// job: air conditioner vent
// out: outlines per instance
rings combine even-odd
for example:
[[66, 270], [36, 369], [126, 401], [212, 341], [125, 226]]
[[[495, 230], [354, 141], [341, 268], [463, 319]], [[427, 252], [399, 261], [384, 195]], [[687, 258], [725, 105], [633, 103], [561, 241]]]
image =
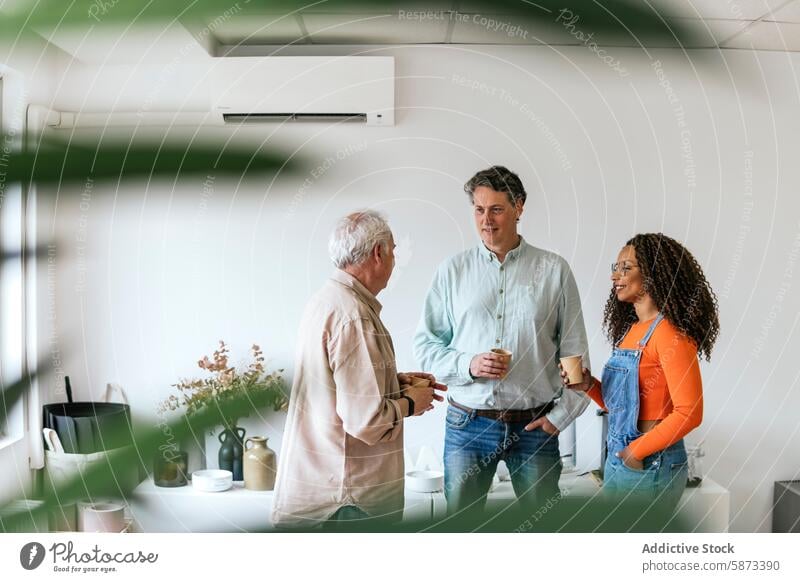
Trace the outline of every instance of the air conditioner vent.
[[367, 113], [223, 113], [223, 121], [227, 124], [244, 124], [274, 122], [353, 122], [367, 123]]

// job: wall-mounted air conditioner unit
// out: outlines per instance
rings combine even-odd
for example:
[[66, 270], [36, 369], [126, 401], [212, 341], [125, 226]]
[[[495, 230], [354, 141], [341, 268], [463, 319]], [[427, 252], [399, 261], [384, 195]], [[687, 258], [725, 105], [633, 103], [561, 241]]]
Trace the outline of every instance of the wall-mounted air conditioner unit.
[[219, 63], [211, 72], [214, 90], [218, 96], [213, 108], [225, 124], [258, 123], [276, 121], [351, 121], [373, 126], [394, 126], [394, 57], [228, 57], [218, 59]]

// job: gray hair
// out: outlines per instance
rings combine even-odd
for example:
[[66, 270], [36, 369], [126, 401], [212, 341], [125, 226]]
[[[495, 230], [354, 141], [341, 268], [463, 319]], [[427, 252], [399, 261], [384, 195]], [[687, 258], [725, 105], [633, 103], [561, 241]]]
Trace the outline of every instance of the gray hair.
[[378, 211], [366, 209], [349, 214], [338, 221], [330, 237], [328, 247], [330, 257], [336, 267], [342, 269], [348, 266], [360, 264], [368, 258], [376, 244], [380, 244], [385, 253], [389, 251], [389, 244], [392, 239], [392, 233], [386, 220]]
[[523, 206], [527, 198], [527, 194], [518, 175], [503, 166], [493, 166], [475, 174], [464, 186], [464, 190], [468, 194], [471, 203], [475, 203], [473, 197], [475, 189], [482, 186], [487, 187], [497, 192], [504, 192], [508, 195], [509, 202], [514, 206], [518, 200]]

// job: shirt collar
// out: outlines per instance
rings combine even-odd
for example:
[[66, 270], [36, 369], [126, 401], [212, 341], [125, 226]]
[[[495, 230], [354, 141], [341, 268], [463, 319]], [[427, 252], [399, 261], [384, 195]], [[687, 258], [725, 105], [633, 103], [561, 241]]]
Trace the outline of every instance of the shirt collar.
[[354, 276], [341, 269], [336, 269], [331, 276], [332, 280], [351, 288], [366, 303], [379, 315], [383, 306], [372, 293]]
[[[529, 246], [521, 235], [519, 235], [519, 244], [514, 248], [509, 251], [506, 255], [506, 260], [516, 260], [523, 253], [525, 248]], [[488, 261], [500, 263], [495, 253], [489, 249], [481, 242], [479, 247], [479, 251]]]

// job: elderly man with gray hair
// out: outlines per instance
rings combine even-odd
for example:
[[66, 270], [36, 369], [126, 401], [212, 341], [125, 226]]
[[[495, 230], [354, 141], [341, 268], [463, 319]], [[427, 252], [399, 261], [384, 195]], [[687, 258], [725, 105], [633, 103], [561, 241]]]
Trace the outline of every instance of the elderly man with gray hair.
[[375, 296], [387, 286], [394, 267], [394, 240], [386, 220], [376, 211], [364, 210], [341, 218], [330, 238], [329, 253], [337, 269], [308, 303], [300, 326], [294, 379], [278, 470], [272, 517], [273, 524], [279, 528], [324, 526], [334, 529], [344, 521], [368, 524], [373, 518], [393, 522], [402, 518], [404, 495], [403, 419], [431, 410], [433, 400], [444, 400], [433, 389], [445, 390], [432, 375], [421, 373], [397, 374], [392, 338], [380, 318], [381, 305]]

